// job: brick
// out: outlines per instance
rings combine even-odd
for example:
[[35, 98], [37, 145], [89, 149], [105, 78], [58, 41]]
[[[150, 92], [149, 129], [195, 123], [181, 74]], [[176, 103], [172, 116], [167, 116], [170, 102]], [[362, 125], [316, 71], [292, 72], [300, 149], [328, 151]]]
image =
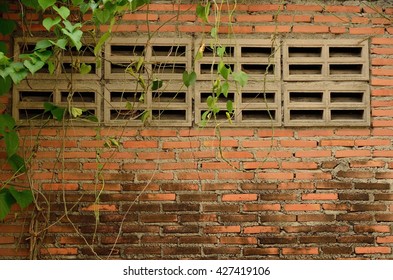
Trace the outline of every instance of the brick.
[[273, 183], [245, 183], [241, 184], [241, 189], [246, 190], [272, 190], [277, 189], [277, 184]]
[[142, 255], [146, 256], [153, 255], [161, 255], [161, 249], [160, 247], [156, 247], [144, 246], [142, 247], [128, 247], [124, 249], [124, 253], [127, 255], [132, 255], [130, 256], [138, 255]]
[[340, 158], [357, 157], [367, 157], [371, 156], [371, 151], [369, 150], [338, 150], [340, 151], [336, 151], [335, 154], [336, 158]]
[[174, 163], [160, 163], [159, 166], [161, 170], [185, 170], [190, 169], [194, 170], [197, 169], [197, 163], [195, 162], [178, 162]]
[[252, 23], [257, 22], [269, 22], [273, 21], [273, 15], [244, 15], [238, 14], [240, 15], [236, 15], [236, 22], [248, 22]]
[[382, 233], [390, 233], [390, 227], [386, 225], [354, 225], [354, 231], [357, 233], [371, 233], [375, 232]]
[[261, 222], [295, 222], [296, 220], [296, 215], [277, 214], [270, 214], [268, 215], [260, 215], [260, 217], [259, 217]]
[[278, 189], [314, 189], [314, 185], [313, 183], [297, 182], [288, 182], [286, 183], [280, 183]]
[[198, 141], [166, 141], [162, 144], [162, 148], [165, 149], [182, 149], [195, 148], [199, 148], [200, 146], [200, 142]]
[[258, 221], [258, 217], [257, 215], [245, 214], [241, 214], [237, 215], [220, 215], [220, 218], [221, 222], [227, 222], [232, 223], [236, 222], [240, 223], [249, 222], [256, 222]]
[[369, 199], [369, 194], [363, 193], [339, 193], [339, 199], [342, 200], [359, 201], [368, 201]]
[[254, 174], [253, 173], [245, 172], [221, 172], [219, 173], [218, 174], [218, 179], [235, 180], [251, 180], [254, 178]]
[[337, 34], [344, 34], [348, 32], [346, 27], [338, 26], [330, 26], [329, 29], [330, 33]]
[[180, 180], [211, 180], [215, 179], [215, 175], [214, 173], [204, 172], [200, 172], [196, 171], [194, 172], [188, 171], [190, 172], [181, 172], [177, 173], [177, 178]]
[[360, 13], [361, 11], [361, 7], [359, 6], [334, 6], [327, 5], [329, 6], [325, 6], [325, 11], [330, 12], [347, 13]]
[[307, 15], [286, 15], [280, 14], [276, 16], [277, 23], [278, 22], [311, 22], [311, 16]]
[[355, 189], [366, 190], [364, 189], [375, 190], [389, 190], [390, 188], [390, 184], [388, 183], [355, 183], [354, 186]]
[[220, 204], [207, 205], [203, 205], [203, 210], [206, 212], [213, 212], [226, 213], [231, 212], [238, 213], [240, 210], [240, 205], [228, 204], [223, 205], [225, 204], [220, 203]]
[[203, 183], [202, 186], [202, 190], [206, 191], [221, 190], [237, 190], [238, 188], [237, 184], [233, 183]]
[[370, 236], [358, 235], [352, 235], [348, 236], [339, 236], [337, 237], [337, 241], [340, 243], [348, 243], [352, 244], [357, 243], [363, 243], [370, 244], [374, 243], [374, 237]]
[[[289, 193], [270, 193], [268, 194], [261, 194], [260, 197], [260, 201], [287, 201], [296, 200], [297, 198], [297, 194]], [[261, 205], [263, 205], [262, 203]]]
[[308, 172], [296, 172], [295, 174], [295, 178], [299, 180], [328, 180], [332, 179], [332, 176], [330, 172], [312, 171]]
[[177, 135], [177, 131], [173, 129], [148, 129], [144, 128], [144, 129], [140, 131], [140, 135], [144, 137], [176, 137]]
[[245, 227], [243, 230], [244, 233], [247, 234], [267, 233], [279, 233], [280, 231], [280, 227], [276, 226], [252, 226], [248, 227]]
[[393, 236], [384, 236], [382, 237], [377, 237], [377, 243], [393, 243]]
[[111, 212], [116, 211], [118, 210], [116, 205], [100, 204], [93, 204], [86, 207], [84, 207], [80, 210], [85, 211], [113, 211]]
[[352, 253], [353, 252], [353, 248], [351, 247], [347, 247], [335, 246], [333, 247], [322, 247], [321, 249], [323, 254], [334, 255], [348, 255]]
[[357, 213], [352, 213], [350, 214], [341, 214], [337, 215], [337, 221], [372, 221], [373, 219], [373, 215], [369, 214]]
[[297, 217], [297, 221], [302, 222], [331, 222], [335, 221], [335, 217], [334, 215], [318, 214], [304, 214], [302, 215], [298, 215]]
[[336, 241], [336, 237], [334, 236], [300, 236], [299, 239], [299, 243], [303, 244], [314, 243], [319, 243], [323, 244], [330, 243], [335, 243]]
[[338, 198], [338, 194], [336, 193], [310, 193], [308, 194], [302, 194], [301, 198], [303, 199], [301, 200], [337, 200]]
[[277, 146], [277, 141], [275, 140], [245, 140], [243, 141], [242, 142], [242, 146], [245, 148], [257, 148], [268, 147]]
[[393, 220], [393, 214], [375, 214], [375, 220], [378, 222], [392, 222]]
[[281, 168], [284, 169], [304, 169], [309, 170], [316, 169], [318, 168], [318, 164], [314, 162], [283, 162]]
[[356, 35], [368, 35], [383, 34], [385, 33], [385, 29], [384, 28], [376, 27], [350, 27], [349, 30], [349, 34]]
[[371, 39], [371, 43], [377, 45], [393, 45], [393, 38], [376, 37], [375, 37]]
[[268, 255], [279, 255], [280, 251], [279, 248], [250, 248], [246, 247], [243, 251], [244, 256], [251, 256]]
[[[351, 129], [345, 128], [343, 129], [338, 129], [335, 131], [335, 135], [342, 136], [369, 136], [370, 134], [370, 129]], [[355, 142], [357, 141], [359, 140], [355, 140]]]
[[203, 141], [203, 146], [208, 147], [238, 147], [238, 140], [209, 140], [207, 141]]
[[200, 207], [196, 204], [185, 204], [178, 203], [174, 204], [162, 204], [162, 208], [164, 212], [198, 212]]
[[390, 254], [391, 252], [391, 248], [389, 247], [355, 247], [355, 253], [358, 254]]
[[269, 129], [262, 129], [258, 131], [257, 135], [262, 138], [263, 137], [292, 137], [294, 136], [294, 132], [293, 130], [283, 129], [273, 129], [275, 130]]
[[120, 237], [114, 236], [102, 236], [101, 239], [101, 243], [104, 244], [137, 244], [139, 243], [139, 239], [138, 236], [118, 236]]
[[327, 136], [333, 136], [334, 134], [334, 130], [330, 129], [309, 129], [307, 130], [301, 130], [297, 131], [297, 134], [299, 138], [308, 137]]
[[322, 204], [322, 210], [333, 211], [349, 211], [350, 209], [350, 207], [346, 204], [338, 204], [326, 203]]
[[220, 255], [218, 256], [227, 255], [240, 255], [241, 251], [241, 248], [237, 247], [221, 246], [217, 247], [204, 247], [203, 250], [204, 254], [209, 255]]
[[393, 194], [374, 194], [374, 200], [377, 201], [393, 201]]
[[142, 181], [159, 180], [173, 180], [174, 178], [174, 174], [170, 172], [165, 173], [163, 172], [155, 172], [153, 173], [148, 173], [136, 174], [136, 178], [138, 181]]
[[318, 255], [319, 253], [319, 249], [316, 247], [309, 247], [305, 248], [282, 248], [282, 254], [285, 255]]
[[251, 12], [257, 12], [274, 11], [279, 11], [284, 9], [284, 5], [276, 4], [252, 4], [248, 5], [248, 11]]
[[337, 177], [348, 178], [356, 178], [363, 179], [372, 178], [374, 177], [374, 173], [373, 172], [363, 171], [365, 172], [359, 171], [338, 171], [336, 175]]
[[280, 244], [293, 244], [297, 243], [297, 238], [295, 237], [290, 236], [276, 237], [268, 237], [264, 236], [259, 238], [259, 242], [261, 245]]
[[218, 244], [217, 237], [213, 236], [182, 236], [180, 237], [179, 238], [179, 243], [182, 244]]
[[46, 255], [77, 255], [78, 253], [78, 248], [44, 248], [40, 250], [41, 254]]
[[323, 10], [323, 6], [321, 5], [301, 5], [293, 4], [290, 4], [286, 5], [286, 10], [289, 11], [299, 11], [303, 12], [307, 11], [318, 12], [322, 12]]
[[201, 253], [201, 248], [197, 247], [182, 247], [178, 246], [180, 247], [163, 247], [162, 251], [163, 253], [163, 255], [200, 255]]
[[126, 148], [131, 148], [136, 149], [140, 148], [144, 149], [153, 148], [157, 148], [158, 146], [158, 141], [148, 141], [145, 140], [141, 141], [124, 141], [123, 143], [123, 147]]
[[279, 164], [276, 162], [272, 162], [262, 161], [260, 162], [244, 162], [243, 164], [243, 168], [247, 170], [256, 169], [277, 169], [279, 168]]
[[329, 27], [327, 26], [303, 26], [295, 25], [297, 26], [293, 26], [292, 31], [295, 33], [310, 33], [314, 34], [319, 33], [329, 33]]
[[390, 146], [391, 144], [391, 140], [385, 139], [369, 139], [367, 140], [355, 140], [355, 146]]
[[357, 212], [363, 212], [380, 211], [386, 211], [387, 206], [385, 205], [375, 205], [357, 204], [353, 204], [355, 205], [351, 205], [351, 207], [350, 211]]
[[[391, 48], [372, 48], [371, 51], [372, 54], [385, 55], [392, 55], [393, 53], [393, 49]], [[380, 75], [389, 76], [389, 74], [384, 74], [386, 73], [390, 73], [392, 72], [388, 69], [372, 69], [372, 74], [375, 75]]]
[[317, 23], [321, 23], [319, 22], [326, 23], [337, 23], [344, 24], [349, 22], [349, 18], [345, 16], [331, 15], [315, 15], [314, 18], [314, 22]]
[[240, 168], [240, 163], [238, 162], [229, 162], [223, 161], [225, 162], [202, 162], [202, 169], [209, 169], [218, 170], [229, 169]]
[[223, 137], [250, 137], [254, 136], [255, 133], [253, 129], [246, 129], [234, 128], [228, 129], [222, 128], [220, 131], [220, 135]]
[[221, 237], [220, 239], [220, 243], [223, 244], [237, 244], [241, 245], [242, 244], [246, 245], [251, 244], [257, 244], [257, 239], [254, 237]]
[[182, 201], [217, 201], [217, 194], [201, 193], [197, 193], [195, 194], [178, 194], [179, 200]]
[[312, 148], [317, 146], [317, 141], [309, 140], [281, 140], [280, 142], [280, 146], [283, 147], [297, 147], [308, 148]]
[[256, 194], [223, 194], [222, 196], [222, 200], [223, 202], [230, 201], [255, 201], [258, 199], [258, 195]]
[[175, 157], [175, 153], [173, 152], [138, 152], [136, 156], [140, 159], [146, 160], [169, 159], [174, 159]]
[[243, 210], [249, 212], [270, 211], [278, 211], [281, 209], [281, 205], [279, 204], [246, 204], [243, 206]]
[[381, 161], [371, 160], [367, 160], [369, 161], [356, 161], [350, 162], [350, 166], [353, 168], [358, 168], [375, 167], [383, 167], [387, 164], [385, 162]]
[[241, 227], [239, 226], [206, 226], [203, 230], [205, 234], [222, 233], [240, 233], [241, 229]]
[[294, 178], [294, 174], [291, 172], [260, 172], [262, 173], [258, 173], [257, 176], [259, 179], [274, 180], [290, 180]]
[[296, 151], [295, 153], [295, 157], [306, 158], [316, 158], [327, 157], [331, 157], [332, 155], [332, 151], [328, 150], [311, 150], [309, 151]]
[[141, 194], [141, 196], [139, 198], [140, 201], [175, 201], [176, 199], [176, 194]]
[[284, 210], [287, 211], [318, 211], [321, 209], [321, 205], [319, 204], [288, 204], [284, 205]]
[[164, 223], [177, 222], [178, 220], [178, 219], [177, 215], [167, 214], [141, 214], [140, 217], [140, 221], [144, 223]]

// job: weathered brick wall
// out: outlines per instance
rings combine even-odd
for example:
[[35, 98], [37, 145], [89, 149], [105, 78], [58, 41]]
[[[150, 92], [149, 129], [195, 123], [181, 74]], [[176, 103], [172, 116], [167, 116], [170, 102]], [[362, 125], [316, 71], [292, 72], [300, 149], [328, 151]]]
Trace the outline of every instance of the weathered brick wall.
[[[237, 4], [232, 29], [237, 35], [268, 38], [274, 33], [285, 38], [357, 38], [370, 41], [371, 127], [334, 127], [222, 128], [220, 141], [213, 128], [182, 127], [176, 128], [133, 127], [67, 128], [21, 129], [20, 134], [26, 137], [26, 146], [40, 132], [39, 146], [33, 166], [34, 185], [41, 187], [51, 201], [51, 220], [61, 219], [48, 229], [41, 254], [42, 258], [79, 259], [96, 257], [91, 248], [101, 257], [140, 259], [234, 259], [329, 259], [346, 258], [384, 259], [393, 257], [393, 195], [392, 191], [393, 165], [392, 137], [393, 133], [393, 78], [393, 28], [389, 19], [393, 17], [393, 5], [381, 0], [374, 9], [359, 1], [290, 1], [282, 6], [254, 0], [253, 4]], [[194, 34], [210, 30], [195, 17], [195, 6], [186, 4], [177, 5], [157, 3], [149, 5], [148, 16], [145, 9], [125, 16], [114, 29], [118, 33], [155, 31]], [[28, 253], [27, 235], [29, 215], [12, 213], [0, 226], [0, 258], [25, 258]], [[119, 150], [104, 148], [104, 141], [111, 136], [121, 137]], [[229, 18], [224, 10], [220, 32], [227, 33], [230, 29], [225, 22]], [[1, 180], [8, 179], [7, 166], [0, 173]], [[30, 26], [32, 31], [39, 31], [33, 20]], [[67, 217], [63, 216], [65, 206], [69, 208]]]

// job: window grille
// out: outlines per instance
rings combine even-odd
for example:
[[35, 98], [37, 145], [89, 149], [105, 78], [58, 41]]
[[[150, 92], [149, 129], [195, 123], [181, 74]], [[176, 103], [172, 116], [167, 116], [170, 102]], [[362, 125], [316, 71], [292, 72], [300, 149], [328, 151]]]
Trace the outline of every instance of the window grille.
[[[53, 75], [45, 68], [32, 75], [28, 79], [13, 88], [13, 115], [21, 124], [48, 118], [43, 103], [49, 102], [59, 106], [81, 108], [85, 118], [94, 115], [103, 123], [139, 126], [143, 123], [156, 126], [189, 126], [202, 123], [202, 117], [209, 109], [206, 101], [212, 94], [212, 81], [216, 78], [219, 59], [214, 41], [209, 39], [173, 38], [122, 37], [112, 38], [106, 43], [102, 65], [95, 59], [92, 46], [86, 41], [79, 53], [71, 49], [72, 54], [65, 52]], [[230, 81], [228, 97], [232, 102], [231, 122], [228, 122], [226, 98], [218, 97], [217, 104], [220, 111], [216, 116], [222, 125], [235, 126], [363, 126], [370, 125], [369, 56], [368, 41], [359, 39], [314, 40], [283, 39], [273, 43], [269, 39], [219, 39], [220, 46], [225, 46], [225, 63], [234, 71], [245, 71], [249, 77], [247, 85], [243, 88]], [[34, 52], [37, 39], [26, 39], [16, 38], [15, 43], [15, 55]], [[184, 71], [196, 71], [197, 83], [187, 88], [182, 81]], [[83, 63], [92, 67], [90, 74], [80, 74], [79, 69]], [[195, 59], [200, 49], [203, 49], [203, 56]]]

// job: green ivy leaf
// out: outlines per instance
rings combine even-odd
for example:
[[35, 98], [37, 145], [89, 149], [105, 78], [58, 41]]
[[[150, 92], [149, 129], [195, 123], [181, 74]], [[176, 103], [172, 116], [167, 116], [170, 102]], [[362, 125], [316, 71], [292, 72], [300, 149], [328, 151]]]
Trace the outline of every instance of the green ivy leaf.
[[207, 101], [206, 101], [208, 106], [210, 109], [214, 107], [215, 103], [215, 98], [212, 96], [208, 96]]
[[66, 29], [62, 28], [62, 32], [68, 37], [69, 37], [74, 46], [76, 47], [78, 51], [81, 49], [82, 45], [81, 40], [81, 36], [82, 38], [83, 33], [82, 31], [78, 29], [71, 32]]
[[7, 159], [7, 161], [10, 165], [12, 169], [15, 173], [25, 173], [27, 170], [24, 158], [23, 158], [17, 154], [15, 154], [13, 155]]
[[213, 27], [210, 32], [211, 37], [215, 39], [219, 38], [218, 37], [218, 31], [216, 27]]
[[191, 86], [191, 85], [195, 84], [197, 77], [196, 73], [193, 71], [190, 73], [189, 74], [186, 70], [185, 72], [184, 70], [182, 78], [183, 80], [184, 85], [187, 87]]
[[49, 7], [54, 5], [56, 2], [56, 0], [38, 0], [38, 2], [42, 9], [45, 10]]
[[228, 97], [229, 89], [229, 84], [226, 80], [221, 86], [221, 92], [224, 96], [226, 98]]
[[160, 89], [163, 85], [163, 81], [161, 80], [157, 80], [159, 79], [155, 80], [152, 82], [152, 90], [156, 90]]
[[48, 17], [43, 20], [43, 25], [47, 31], [50, 31], [51, 28], [56, 25], [60, 23], [61, 22], [61, 18], [59, 17], [57, 17], [54, 19]]
[[74, 118], [78, 118], [79, 117], [83, 114], [83, 110], [79, 108], [73, 107], [71, 109], [71, 114]]
[[62, 120], [65, 114], [65, 108], [60, 107], [48, 102], [46, 102], [44, 103], [45, 113], [50, 112], [54, 118], [60, 121]]
[[137, 10], [138, 8], [142, 6], [150, 3], [150, 1], [148, 0], [135, 0], [131, 1], [127, 1], [130, 2], [130, 10], [133, 11]]
[[15, 130], [14, 129], [16, 125], [15, 119], [10, 115], [6, 113], [4, 114], [0, 114], [0, 134], [3, 134], [11, 130]]
[[94, 55], [97, 56], [100, 52], [102, 48], [105, 43], [109, 38], [111, 34], [109, 31], [105, 33], [101, 36], [101, 37], [97, 43], [97, 44], [94, 49]]
[[52, 44], [60, 48], [61, 49], [66, 50], [66, 45], [68, 44], [68, 40], [63, 38], [62, 39], [58, 39], [56, 42], [52, 41], [50, 41]]
[[8, 35], [12, 33], [15, 29], [17, 25], [16, 26], [16, 22], [12, 20], [4, 19], [0, 18], [0, 33], [4, 35]]
[[41, 40], [36, 43], [35, 50], [47, 49], [47, 48], [52, 46], [52, 42], [50, 40], [44, 39], [45, 40]]
[[3, 220], [9, 213], [13, 204], [17, 202], [16, 201], [9, 191], [9, 190], [5, 188], [0, 190], [0, 220]]
[[38, 0], [23, 0], [21, 1], [25, 6], [35, 9], [37, 9], [39, 6]]
[[233, 75], [234, 80], [238, 83], [239, 83], [241, 87], [243, 87], [247, 84], [248, 80], [248, 74], [242, 71], [237, 71], [239, 72], [234, 72]]
[[207, 23], [208, 21], [208, 17], [210, 13], [210, 2], [208, 2], [206, 6], [204, 6], [200, 4], [196, 7], [196, 13], [199, 18], [204, 22]]
[[226, 50], [226, 48], [224, 47], [218, 47], [216, 51], [218, 56], [222, 58], [224, 57]]
[[54, 5], [53, 8], [64, 20], [66, 20], [70, 14], [70, 10], [67, 7], [63, 6], [59, 8], [58, 7]]
[[29, 60], [25, 60], [24, 63], [24, 64], [29, 71], [33, 74], [40, 70], [46, 64], [42, 61], [38, 61], [35, 63]]
[[4, 43], [6, 42], [0, 42], [0, 52], [4, 54], [8, 52], [8, 49], [6, 44]]
[[9, 74], [15, 84], [19, 84], [22, 80], [26, 78], [28, 74], [28, 72], [24, 66], [23, 63], [19, 62], [12, 62], [10, 66]]
[[225, 66], [224, 62], [220, 61], [219, 65], [218, 66], [218, 71], [221, 75], [223, 78], [227, 80], [229, 76], [230, 72], [231, 74], [231, 70], [226, 64]]
[[7, 132], [3, 134], [4, 139], [6, 148], [6, 152], [8, 157], [12, 157], [17, 152], [19, 145], [19, 138], [15, 130], [12, 130]]
[[94, 16], [98, 21], [99, 23], [104, 24], [108, 22], [113, 16], [113, 14], [110, 10], [106, 9], [100, 10], [101, 9], [96, 9], [94, 12]]
[[45, 62], [51, 57], [53, 53], [51, 52], [53, 51], [48, 50], [45, 50], [41, 51], [35, 51], [34, 54], [37, 58], [39, 58], [40, 61]]
[[148, 120], [150, 116], [150, 111], [146, 110], [147, 111], [144, 111], [141, 117], [141, 119], [142, 123], [143, 123], [145, 124]]
[[22, 209], [28, 207], [33, 201], [33, 196], [31, 191], [29, 190], [27, 190], [17, 191], [12, 185], [9, 189], [10, 194], [12, 195], [16, 202]]
[[75, 6], [78, 6], [83, 3], [84, 0], [72, 0], [72, 4]]
[[8, 76], [4, 78], [2, 77], [0, 77], [0, 96], [1, 96], [7, 93], [11, 90], [12, 85], [12, 81], [10, 77]]
[[233, 112], [233, 104], [232, 100], [227, 100], [226, 107], [228, 112], [231, 113]]
[[84, 63], [83, 62], [80, 66], [80, 69], [79, 70], [81, 74], [87, 74], [91, 72], [92, 68], [92, 66]]

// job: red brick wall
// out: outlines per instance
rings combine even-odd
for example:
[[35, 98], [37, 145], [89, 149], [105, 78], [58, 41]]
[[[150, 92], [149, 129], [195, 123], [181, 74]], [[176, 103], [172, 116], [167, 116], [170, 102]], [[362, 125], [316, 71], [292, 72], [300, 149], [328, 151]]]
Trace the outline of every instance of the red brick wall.
[[[393, 16], [393, 7], [381, 5], [373, 9], [364, 4], [349, 6], [340, 1], [316, 1], [312, 4], [290, 4], [297, 1], [282, 5], [272, 4], [237, 4], [232, 29], [227, 26], [228, 16], [223, 13], [221, 31], [268, 38], [275, 32], [286, 38], [357, 38], [370, 40], [371, 104], [372, 126], [357, 128], [340, 127], [292, 128], [230, 128], [221, 130], [221, 143], [212, 128], [134, 128], [104, 127], [100, 129], [71, 127], [65, 132], [59, 128], [46, 128], [40, 131], [39, 146], [33, 168], [34, 185], [42, 187], [51, 201], [51, 221], [60, 221], [50, 227], [45, 237], [41, 258], [77, 259], [103, 257], [141, 259], [223, 259], [227, 258], [248, 259], [322, 259], [353, 258], [380, 259], [393, 257], [393, 195], [392, 191], [393, 165], [392, 137], [393, 133], [393, 72], [393, 28], [390, 20]], [[194, 5], [150, 4], [148, 16], [145, 9], [127, 16], [113, 29], [117, 32], [141, 32], [152, 31], [200, 34], [211, 29], [196, 19]], [[15, 211], [0, 226], [0, 258], [25, 258], [28, 253], [28, 215]], [[110, 136], [120, 136], [120, 150], [104, 148], [104, 142]], [[39, 130], [21, 129], [20, 134], [26, 137], [27, 146]], [[0, 171], [0, 180], [5, 180], [9, 175], [4, 168]], [[97, 206], [96, 199], [100, 186], [104, 186]], [[103, 165], [102, 174], [97, 174], [98, 162]], [[63, 196], [69, 211], [65, 218]], [[38, 31], [38, 27], [32, 21], [31, 30]], [[99, 209], [99, 220], [93, 213]]]

